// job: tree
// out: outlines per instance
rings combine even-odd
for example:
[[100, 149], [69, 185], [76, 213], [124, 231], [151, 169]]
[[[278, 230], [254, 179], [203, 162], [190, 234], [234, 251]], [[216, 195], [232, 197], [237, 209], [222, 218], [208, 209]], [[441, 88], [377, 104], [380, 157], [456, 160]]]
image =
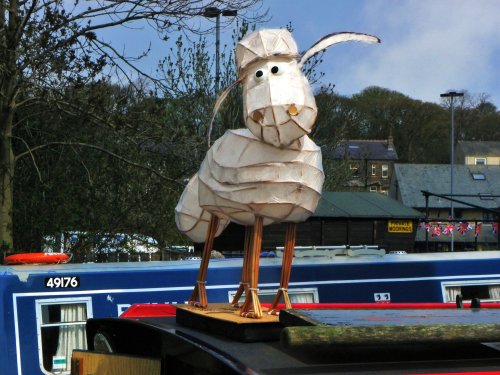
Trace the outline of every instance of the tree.
[[347, 137], [349, 130], [355, 128], [353, 124], [357, 123], [358, 113], [352, 110], [352, 99], [336, 94], [331, 86], [325, 86], [316, 92], [315, 98], [318, 109], [318, 116], [314, 127], [311, 136], [322, 149], [323, 167], [325, 174], [325, 181], [323, 189], [326, 191], [340, 191], [344, 190], [347, 183], [352, 177], [352, 172], [349, 168], [349, 163], [344, 160], [339, 161], [334, 159], [334, 151], [339, 145], [341, 141]]
[[[190, 20], [200, 16], [206, 7], [224, 5], [224, 1], [192, 0], [154, 1], [149, 0], [83, 1], [64, 2], [59, 0], [8, 0], [0, 2], [0, 242], [5, 249], [13, 248], [13, 194], [16, 165], [23, 158], [30, 159], [34, 167], [40, 151], [48, 151], [58, 144], [69, 143], [56, 141], [50, 143], [34, 145], [17, 135], [17, 130], [43, 113], [38, 111], [53, 107], [70, 112], [84, 113], [71, 103], [65, 102], [65, 90], [70, 87], [78, 88], [99, 80], [106, 81], [110, 76], [116, 79], [131, 78], [130, 71], [140, 74], [140, 70], [134, 65], [134, 60], [100, 37], [101, 30], [142, 21], [156, 30], [166, 39], [171, 31], [181, 29], [186, 32], [203, 32]], [[259, 4], [260, 0], [236, 0], [231, 2], [231, 7], [240, 11], [240, 16], [244, 17], [244, 10]], [[112, 116], [105, 116], [100, 124], [116, 129], [120, 125], [112, 122]], [[105, 153], [105, 148], [88, 146]], [[17, 116], [23, 110], [23, 119]]]
[[[455, 106], [456, 130], [456, 141], [461, 141], [465, 140], [472, 141], [500, 141], [500, 111], [497, 110], [496, 106], [489, 101], [489, 95], [483, 93], [475, 95], [465, 91], [463, 97], [456, 99]], [[450, 108], [450, 104], [449, 100], [443, 100], [443, 106], [449, 114]]]
[[[449, 139], [449, 133], [442, 125], [446, 118], [446, 112], [438, 105], [413, 99], [398, 92], [378, 87], [369, 87], [353, 96], [354, 105], [359, 114], [361, 133], [364, 138], [386, 138], [393, 135], [400, 162], [417, 163], [438, 163], [445, 162], [448, 154], [443, 152], [442, 145], [445, 139]], [[431, 149], [435, 151], [429, 153]]]

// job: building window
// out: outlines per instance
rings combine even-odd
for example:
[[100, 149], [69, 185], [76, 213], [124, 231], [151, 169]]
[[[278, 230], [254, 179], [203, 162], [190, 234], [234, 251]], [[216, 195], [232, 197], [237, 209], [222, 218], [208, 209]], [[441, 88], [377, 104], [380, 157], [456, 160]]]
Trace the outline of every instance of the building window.
[[486, 180], [486, 178], [484, 174], [479, 172], [472, 172], [471, 174], [473, 179], [476, 180]]
[[486, 165], [486, 158], [475, 158], [475, 165]]
[[491, 220], [495, 219], [495, 217], [493, 213], [491, 212], [483, 211], [483, 214], [482, 215], [484, 220]]
[[359, 169], [358, 171], [359, 165], [356, 163], [350, 163], [349, 166], [351, 172], [353, 176], [358, 176], [359, 174]]
[[378, 191], [377, 186], [370, 186], [369, 189], [370, 192], [376, 192]]
[[371, 174], [372, 176], [376, 176], [376, 164], [372, 164], [371, 167]]
[[382, 164], [382, 178], [388, 178], [388, 174], [389, 168], [388, 164]]
[[489, 193], [479, 193], [479, 196], [481, 200], [495, 200], [495, 197], [491, 196], [493, 195]]
[[36, 300], [36, 313], [38, 337], [39, 362], [42, 370], [47, 373], [64, 373], [69, 374], [73, 349], [87, 349], [85, 326], [87, 319], [92, 317], [91, 299], [89, 298], [69, 298]]

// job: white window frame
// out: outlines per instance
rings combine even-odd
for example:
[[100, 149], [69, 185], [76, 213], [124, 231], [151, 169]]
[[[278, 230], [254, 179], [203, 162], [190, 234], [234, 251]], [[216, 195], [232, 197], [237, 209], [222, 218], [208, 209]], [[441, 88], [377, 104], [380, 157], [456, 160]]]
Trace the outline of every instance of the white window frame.
[[[477, 285], [480, 286], [486, 286], [491, 287], [496, 286], [500, 287], [500, 280], [473, 280], [471, 281], [456, 281], [442, 282], [441, 284], [442, 294], [442, 298], [443, 302], [448, 303], [455, 303], [455, 300], [451, 301], [448, 301], [447, 296], [448, 296], [447, 291], [448, 288]], [[482, 299], [482, 301], [493, 302], [500, 302], [500, 298], [495, 299], [494, 297], [489, 299]]]
[[377, 165], [375, 164], [371, 164], [371, 174], [372, 176], [376, 176], [376, 171], [377, 167], [376, 169]]
[[[304, 294], [312, 296], [313, 302], [307, 302], [310, 303], [319, 303], [319, 296], [317, 288], [288, 288], [288, 293], [290, 297], [298, 295], [304, 295]], [[259, 289], [258, 296], [270, 296], [268, 295], [275, 296], [278, 291], [278, 289]], [[236, 293], [236, 290], [228, 291], [228, 301], [231, 303]], [[244, 302], [244, 295], [242, 295], [240, 302]]]
[[[40, 299], [35, 300], [36, 312], [37, 337], [38, 339], [38, 360], [41, 371], [45, 374], [50, 375], [55, 373], [53, 372], [49, 372], [45, 370], [43, 362], [42, 333], [42, 328], [45, 327], [59, 325], [65, 325], [65, 323], [55, 324], [43, 324], [42, 307], [49, 305], [80, 304], [85, 304], [87, 309], [87, 319], [93, 318], [92, 301], [92, 297], [73, 297], [71, 298], [62, 298]], [[61, 371], [57, 374], [70, 374], [70, 371]], [[76, 325], [86, 325], [86, 321], [85, 323], [72, 323]]]
[[381, 167], [382, 171], [381, 174], [382, 178], [383, 178], [387, 179], [389, 175], [389, 165], [387, 164], [382, 164]]
[[377, 186], [370, 186], [369, 189], [370, 192], [376, 192], [374, 193], [378, 192]]
[[475, 165], [487, 165], [487, 159], [484, 157], [478, 157], [480, 158], [475, 158]]

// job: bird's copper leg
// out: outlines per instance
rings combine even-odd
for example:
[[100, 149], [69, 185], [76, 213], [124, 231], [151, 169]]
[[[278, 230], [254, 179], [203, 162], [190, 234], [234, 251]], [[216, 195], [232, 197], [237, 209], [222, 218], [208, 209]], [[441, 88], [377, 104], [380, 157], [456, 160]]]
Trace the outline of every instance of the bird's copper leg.
[[280, 282], [280, 286], [276, 295], [272, 302], [267, 314], [278, 315], [277, 307], [282, 295], [285, 304], [285, 308], [289, 309], [292, 308], [290, 300], [288, 293], [288, 286], [291, 272], [291, 268], [294, 254], [294, 250], [296, 234], [296, 223], [287, 223], [286, 229], [285, 240], [285, 244], [282, 261], [282, 269]]
[[262, 240], [263, 221], [261, 217], [256, 217], [255, 219], [250, 249], [249, 262], [249, 279], [250, 283], [249, 292], [246, 296], [246, 298], [240, 310], [240, 316], [258, 319], [262, 317], [262, 311], [258, 295], [258, 278], [260, 255]]
[[249, 293], [250, 271], [249, 267], [250, 263], [249, 259], [250, 253], [250, 247], [252, 242], [253, 230], [252, 226], [246, 226], [245, 228], [244, 253], [242, 273], [240, 284], [238, 289], [231, 303], [234, 307], [238, 307], [238, 303], [244, 291], [246, 297]]
[[211, 215], [203, 251], [202, 253], [202, 257], [198, 274], [197, 282], [193, 290], [189, 299], [188, 303], [197, 307], [206, 308], [208, 303], [205, 284], [206, 284], [206, 276], [210, 257], [213, 246], [213, 242], [216, 234], [219, 223], [219, 219], [216, 215]]

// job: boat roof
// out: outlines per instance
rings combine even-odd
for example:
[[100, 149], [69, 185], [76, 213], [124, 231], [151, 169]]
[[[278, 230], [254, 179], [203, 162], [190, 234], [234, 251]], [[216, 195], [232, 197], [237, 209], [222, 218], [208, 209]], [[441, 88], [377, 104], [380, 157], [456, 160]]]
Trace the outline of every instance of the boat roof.
[[[83, 274], [127, 272], [144, 272], [178, 270], [198, 270], [201, 260], [181, 260], [177, 261], [126, 262], [120, 263], [95, 263], [43, 265], [7, 265], [0, 266], [0, 276], [16, 275], [21, 280], [27, 280], [30, 275], [39, 274]], [[411, 254], [391, 253], [383, 255], [335, 256], [307, 256], [307, 252], [299, 257], [295, 257], [293, 262], [294, 266], [318, 266], [330, 264], [381, 263], [429, 262], [459, 260], [500, 259], [500, 251], [483, 251], [479, 252], [427, 253]], [[242, 258], [226, 258], [224, 259], [210, 259], [209, 268], [242, 268]], [[281, 267], [282, 259], [278, 257], [274, 258], [260, 258], [261, 267], [272, 266], [277, 266]]]

